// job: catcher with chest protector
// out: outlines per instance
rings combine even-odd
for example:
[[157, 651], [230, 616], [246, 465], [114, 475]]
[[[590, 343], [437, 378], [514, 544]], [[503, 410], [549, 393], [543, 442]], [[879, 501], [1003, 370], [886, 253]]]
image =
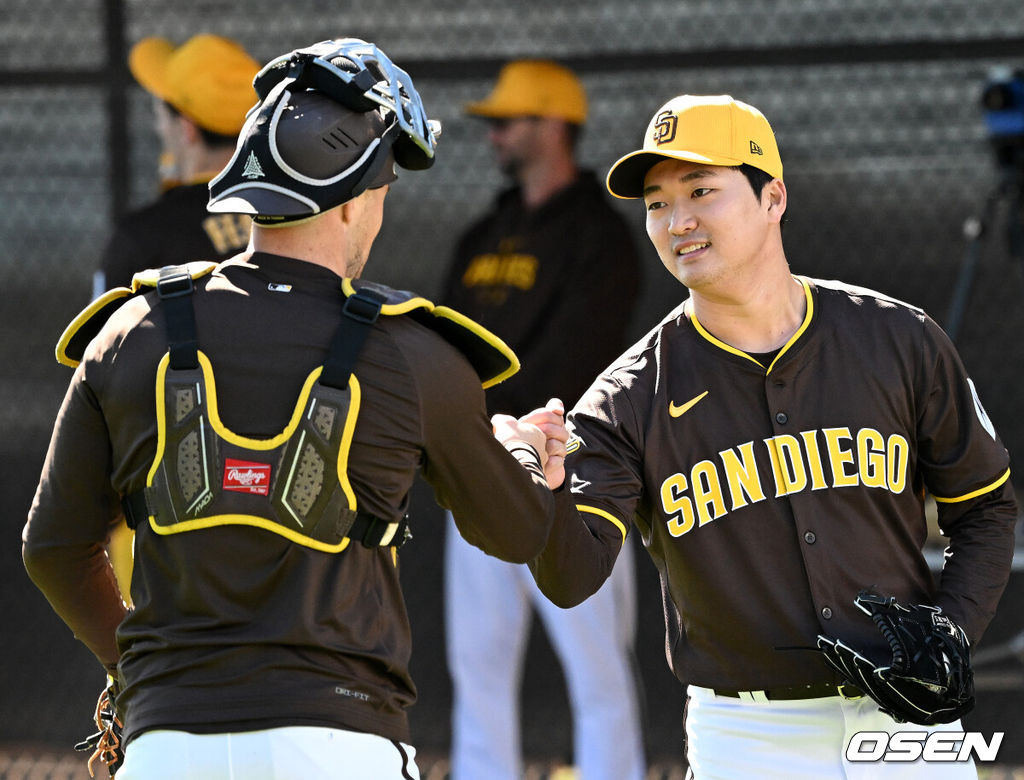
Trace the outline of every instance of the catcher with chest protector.
[[[56, 610], [113, 678], [96, 717], [101, 733], [86, 745], [123, 780], [193, 778], [407, 780], [419, 777], [406, 714], [417, 695], [410, 673], [411, 635], [400, 583], [398, 549], [407, 538], [409, 493], [418, 469], [459, 521], [459, 531], [488, 554], [522, 564], [540, 552], [549, 530], [545, 435], [533, 425], [488, 419], [483, 389], [515, 373], [519, 361], [500, 339], [455, 311], [360, 278], [383, 219], [384, 200], [400, 169], [424, 169], [432, 164], [439, 127], [429, 119], [409, 76], [371, 43], [345, 38], [297, 50], [266, 64], [253, 83], [261, 102], [248, 116], [232, 161], [210, 185], [210, 211], [249, 214], [254, 222], [247, 252], [216, 266], [199, 262], [136, 275], [130, 288], [110, 290], [75, 319], [58, 344], [58, 359], [77, 367], [61, 409], [23, 538], [25, 567]], [[122, 603], [103, 545], [122, 511], [136, 531], [131, 611]]]
[[[643, 199], [649, 236], [666, 268], [691, 294], [593, 383], [563, 424], [557, 403], [522, 418], [543, 426], [551, 439], [568, 438], [564, 485], [555, 491], [555, 517], [548, 544], [530, 568], [545, 595], [564, 607], [588, 598], [608, 575], [630, 523], [635, 523], [662, 578], [669, 664], [687, 690], [686, 751], [692, 777], [822, 780], [977, 777], [973, 762], [862, 763], [846, 759], [846, 750], [855, 732], [963, 731], [958, 719], [973, 703], [968, 647], [979, 642], [1009, 578], [1018, 510], [1009, 477], [1009, 456], [947, 334], [920, 309], [863, 287], [793, 275], [783, 249], [781, 229], [788, 198], [775, 135], [762, 112], [729, 96], [682, 96], [670, 100], [651, 118], [642, 148], [619, 159], [607, 177], [608, 188], [618, 197]], [[925, 560], [927, 490], [937, 501], [939, 526], [950, 540], [938, 584]]]

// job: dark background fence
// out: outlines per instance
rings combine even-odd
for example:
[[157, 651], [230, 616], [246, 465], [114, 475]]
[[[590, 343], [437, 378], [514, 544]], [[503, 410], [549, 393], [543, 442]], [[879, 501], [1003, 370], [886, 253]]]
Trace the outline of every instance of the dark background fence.
[[[236, 38], [260, 61], [325, 38], [353, 35], [374, 41], [412, 74], [430, 114], [445, 125], [436, 166], [427, 173], [405, 174], [389, 198], [384, 228], [365, 273], [370, 279], [434, 295], [458, 229], [485, 207], [501, 183], [478, 123], [463, 116], [461, 105], [484, 95], [503, 60], [528, 56], [556, 58], [577, 69], [588, 90], [592, 112], [580, 147], [584, 162], [603, 175], [610, 163], [637, 144], [652, 112], [668, 98], [679, 93], [729, 93], [762, 109], [775, 126], [791, 198], [786, 247], [794, 272], [866, 285], [919, 305], [947, 326], [956, 308], [956, 341], [990, 415], [1011, 451], [1018, 487], [1024, 470], [1024, 422], [1019, 385], [1024, 376], [1024, 264], [1008, 251], [1010, 226], [1024, 221], [1012, 198], [998, 198], [981, 240], [972, 244], [964, 233], [965, 220], [980, 216], [1000, 177], [979, 97], [998, 67], [1024, 68], [1024, 5], [1018, 0], [655, 0], [637, 3], [464, 0], [362, 4], [321, 0], [176, 0], [6, 0], [0, 27], [0, 315], [0, 476], [4, 510], [0, 594], [5, 663], [0, 664], [0, 740], [63, 748], [89, 730], [88, 715], [103, 675], [26, 580], [17, 542], [69, 372], [52, 360], [53, 347], [67, 321], [88, 301], [91, 276], [114, 217], [155, 196], [157, 147], [148, 98], [127, 73], [126, 52], [136, 40], [156, 33], [180, 42], [200, 31]], [[416, 643], [413, 668], [422, 697], [413, 714], [414, 739], [426, 753], [443, 754], [448, 744], [449, 685], [444, 660], [441, 596], [441, 523], [428, 491], [420, 485], [414, 506], [417, 540], [402, 555]], [[1001, 758], [1024, 764], [1022, 652], [1010, 643], [1024, 627], [1017, 572], [986, 642], [995, 660], [979, 670], [981, 702], [970, 727], [1008, 733]], [[646, 694], [648, 749], [652, 760], [679, 758], [682, 693], [664, 666], [660, 604], [653, 567], [641, 560], [638, 653]], [[545, 640], [534, 631], [524, 693], [526, 751], [535, 758], [567, 758], [571, 733], [560, 673]], [[633, 226], [646, 261], [642, 303], [632, 331], [638, 336], [680, 300], [685, 291], [663, 271], [643, 232], [642, 210], [633, 203], [617, 203]]]

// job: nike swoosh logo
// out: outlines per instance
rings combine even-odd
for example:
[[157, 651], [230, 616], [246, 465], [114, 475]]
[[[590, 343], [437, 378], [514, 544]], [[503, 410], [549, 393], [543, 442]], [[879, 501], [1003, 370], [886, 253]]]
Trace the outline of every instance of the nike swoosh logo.
[[673, 402], [670, 401], [669, 408], [669, 413], [673, 418], [677, 418], [683, 415], [693, 407], [707, 395], [709, 391], [704, 391], [704, 392], [682, 405], [677, 405]]

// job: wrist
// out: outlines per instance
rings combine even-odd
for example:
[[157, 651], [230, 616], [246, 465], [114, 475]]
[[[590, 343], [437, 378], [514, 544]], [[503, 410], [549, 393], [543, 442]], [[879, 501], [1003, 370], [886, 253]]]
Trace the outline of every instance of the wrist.
[[515, 457], [526, 470], [535, 476], [544, 479], [543, 465], [539, 451], [531, 444], [523, 440], [510, 440], [503, 443], [507, 451]]

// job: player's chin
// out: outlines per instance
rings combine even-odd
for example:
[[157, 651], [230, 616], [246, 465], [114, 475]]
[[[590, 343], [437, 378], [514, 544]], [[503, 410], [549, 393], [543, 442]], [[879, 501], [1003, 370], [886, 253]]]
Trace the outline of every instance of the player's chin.
[[663, 264], [672, 276], [685, 285], [689, 286], [690, 281], [700, 273], [696, 262], [692, 261], [688, 262], [685, 258], [679, 256], [674, 253], [670, 253], [667, 256], [662, 254], [662, 260]]
[[689, 289], [701, 289], [710, 287], [722, 275], [709, 266], [698, 261], [688, 261], [680, 260], [673, 266], [668, 269], [678, 281]]

